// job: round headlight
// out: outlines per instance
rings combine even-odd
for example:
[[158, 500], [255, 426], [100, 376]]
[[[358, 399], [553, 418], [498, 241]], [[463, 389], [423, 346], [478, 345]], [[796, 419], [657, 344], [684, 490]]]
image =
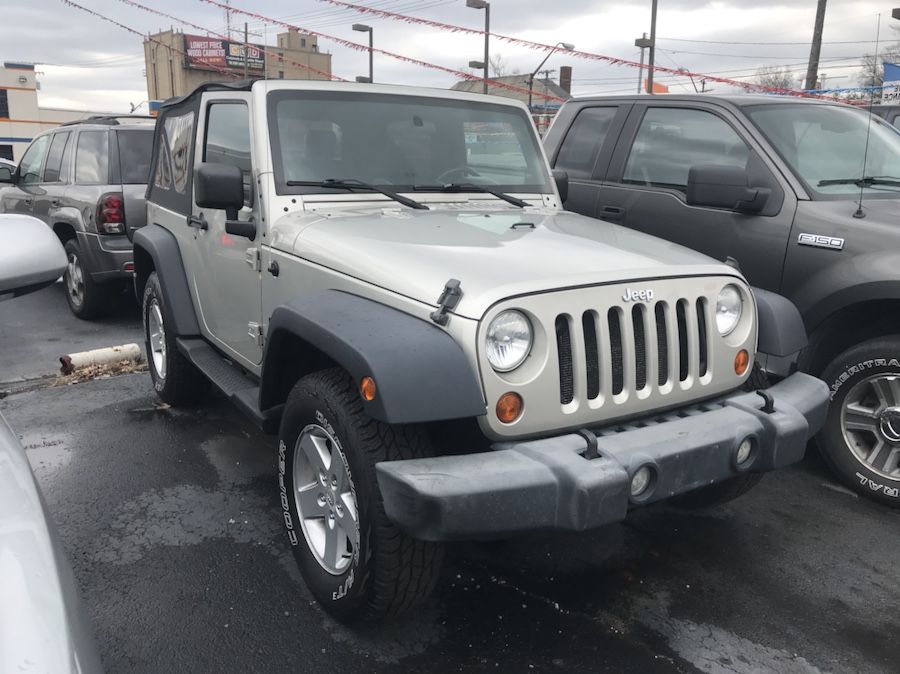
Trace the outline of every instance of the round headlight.
[[489, 325], [486, 337], [486, 355], [493, 369], [499, 372], [508, 372], [520, 366], [529, 354], [532, 344], [532, 332], [529, 320], [521, 312], [511, 310], [503, 312], [494, 318]]
[[715, 316], [717, 329], [721, 336], [726, 336], [734, 330], [741, 318], [743, 301], [740, 290], [734, 285], [728, 284], [720, 292], [717, 299]]

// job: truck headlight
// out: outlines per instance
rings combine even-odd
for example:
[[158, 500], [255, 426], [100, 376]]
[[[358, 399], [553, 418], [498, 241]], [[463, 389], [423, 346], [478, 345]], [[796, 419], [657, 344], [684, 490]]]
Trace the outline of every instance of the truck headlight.
[[720, 335], [724, 337], [731, 333], [735, 328], [740, 320], [742, 314], [743, 300], [740, 290], [734, 284], [728, 284], [720, 292], [717, 299], [715, 316], [717, 329]]
[[508, 372], [520, 366], [529, 354], [533, 341], [531, 325], [527, 317], [518, 311], [509, 310], [501, 313], [492, 320], [488, 327], [486, 338], [486, 353], [488, 361], [494, 370], [500, 372]]

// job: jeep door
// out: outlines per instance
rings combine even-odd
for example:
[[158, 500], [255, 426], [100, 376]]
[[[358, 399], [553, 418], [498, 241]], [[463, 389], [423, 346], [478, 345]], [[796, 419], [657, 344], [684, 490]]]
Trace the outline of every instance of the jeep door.
[[[751, 283], [775, 291], [780, 289], [783, 263], [797, 202], [794, 194], [769, 162], [763, 146], [731, 111], [717, 105], [680, 101], [636, 102], [630, 113], [610, 162], [606, 178], [601, 184], [596, 208], [591, 215], [657, 236], [705, 253], [716, 259], [735, 258]], [[752, 184], [771, 191], [760, 212], [752, 214], [723, 208], [687, 204], [686, 191], [690, 168], [696, 164], [745, 168]]]
[[28, 148], [22, 158], [14, 177], [15, 183], [4, 189], [0, 195], [0, 212], [32, 215], [35, 195], [40, 191], [38, 184], [40, 183], [42, 169], [49, 145], [50, 135], [43, 135], [36, 138]]
[[[248, 364], [257, 365], [262, 361], [261, 339], [257, 329], [262, 323], [261, 284], [257, 252], [258, 238], [255, 243], [246, 238], [226, 232], [226, 215], [224, 210], [198, 207], [194, 199], [193, 220], [205, 222], [205, 228], [194, 227], [195, 245], [184, 247], [192, 258], [186, 265], [191, 274], [201, 315], [211, 336], [225, 351], [242, 359]], [[244, 176], [245, 204], [238, 214], [238, 220], [261, 222], [255, 204], [252, 176], [252, 146], [248, 95], [217, 92], [213, 95], [204, 95], [200, 111], [195, 153], [195, 166], [201, 162], [233, 164], [240, 168]]]

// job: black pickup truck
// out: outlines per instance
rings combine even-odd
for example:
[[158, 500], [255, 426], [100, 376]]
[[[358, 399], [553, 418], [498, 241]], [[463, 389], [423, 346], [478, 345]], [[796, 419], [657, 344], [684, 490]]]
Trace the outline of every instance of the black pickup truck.
[[[752, 284], [788, 296], [802, 312], [811, 341], [799, 359], [800, 368], [824, 379], [831, 389], [832, 410], [816, 442], [827, 462], [849, 487], [889, 506], [900, 509], [900, 135], [890, 124], [862, 109], [824, 101], [763, 96], [636, 96], [576, 98], [564, 105], [545, 138], [545, 148], [555, 170], [569, 174], [567, 209], [663, 237], [723, 260], [732, 257]], [[786, 375], [788, 364], [771, 361], [765, 365], [769, 374]]]

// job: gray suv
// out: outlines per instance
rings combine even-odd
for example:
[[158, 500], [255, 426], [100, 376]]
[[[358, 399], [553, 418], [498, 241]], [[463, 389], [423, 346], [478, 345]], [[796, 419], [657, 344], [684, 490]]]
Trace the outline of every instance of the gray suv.
[[676, 497], [686, 504], [709, 505], [734, 498], [752, 487], [763, 474], [797, 461], [827, 412], [827, 386], [799, 372], [772, 387], [760, 386], [755, 360], [796, 353], [807, 341], [798, 312], [785, 298], [751, 288], [736, 268], [660, 239], [561, 210], [565, 181], [554, 182], [526, 107], [508, 99], [449, 91], [325, 82], [269, 81], [209, 84], [163, 105], [157, 126], [148, 200], [148, 224], [134, 236], [135, 280], [143, 311], [149, 368], [156, 393], [170, 405], [197, 404], [213, 384], [264, 429], [278, 433], [276, 491], [289, 543], [312, 594], [336, 616], [349, 620], [401, 613], [426, 597], [438, 579], [443, 541], [500, 537], [537, 529], [583, 530], [622, 520], [630, 509]]
[[129, 234], [146, 223], [145, 195], [153, 135], [153, 119], [137, 117], [110, 118], [104, 117], [66, 124], [37, 136], [28, 148], [14, 171], [0, 165], [0, 212], [33, 215], [51, 227], [64, 245], [68, 259], [65, 281], [69, 306], [75, 315], [83, 319], [99, 317], [111, 306], [112, 295], [127, 286], [133, 274], [132, 247]]

